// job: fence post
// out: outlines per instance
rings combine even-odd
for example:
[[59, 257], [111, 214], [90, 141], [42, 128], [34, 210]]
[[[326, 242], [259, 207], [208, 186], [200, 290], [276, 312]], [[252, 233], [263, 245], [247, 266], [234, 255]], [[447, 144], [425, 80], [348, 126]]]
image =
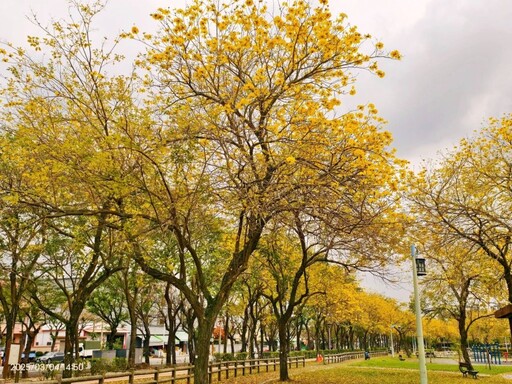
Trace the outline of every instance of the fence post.
[[187, 384], [190, 384], [191, 383], [191, 379], [190, 381], [191, 377], [190, 378], [191, 374], [191, 368], [189, 368], [191, 367], [187, 368]]
[[105, 373], [103, 373], [101, 378], [99, 379], [98, 383], [100, 384], [104, 384], [105, 377]]
[[209, 373], [208, 371], [209, 379], [210, 380], [208, 380], [210, 384], [212, 381], [212, 375], [213, 367], [211, 363], [208, 367]]
[[130, 370], [128, 381], [128, 384], [134, 384], [134, 371], [135, 370], [131, 369]]
[[238, 361], [235, 361], [234, 364], [235, 366], [234, 371], [234, 375], [235, 379], [237, 377], [237, 373], [238, 367], [237, 368], [238, 364]]
[[155, 384], [158, 384], [159, 380], [159, 368], [155, 368], [154, 377]]
[[229, 360], [227, 363], [226, 361], [226, 379], [229, 379], [230, 363]]
[[171, 384], [175, 384], [176, 380], [176, 367], [174, 367], [171, 372]]

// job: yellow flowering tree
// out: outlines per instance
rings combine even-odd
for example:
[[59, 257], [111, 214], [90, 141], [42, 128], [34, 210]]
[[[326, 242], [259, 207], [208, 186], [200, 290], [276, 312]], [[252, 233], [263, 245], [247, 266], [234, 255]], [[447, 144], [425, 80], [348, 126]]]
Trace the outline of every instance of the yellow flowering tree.
[[[477, 132], [473, 138], [461, 140], [460, 145], [450, 153], [435, 167], [425, 168], [416, 182], [412, 199], [417, 210], [421, 215], [422, 226], [426, 228], [436, 228], [446, 242], [457, 243], [464, 240], [467, 249], [472, 251], [469, 257], [472, 261], [473, 267], [456, 272], [462, 279], [464, 271], [472, 274], [481, 272], [486, 263], [478, 263], [479, 258], [484, 255], [489, 262], [500, 270], [502, 278], [507, 288], [508, 302], [512, 304], [512, 254], [510, 250], [512, 235], [512, 225], [509, 214], [512, 207], [512, 198], [509, 186], [511, 181], [510, 162], [512, 151], [512, 115], [506, 115], [501, 118], [490, 118], [488, 126]], [[509, 328], [512, 329], [512, 318], [509, 318]]]
[[424, 300], [422, 304], [429, 317], [438, 317], [442, 319], [451, 319], [456, 321], [462, 356], [465, 362], [472, 364], [468, 352], [469, 342], [468, 337], [470, 329], [481, 319], [492, 315], [489, 310], [490, 304], [494, 297], [494, 288], [499, 279], [493, 266], [481, 251], [475, 249], [465, 241], [455, 242], [438, 235], [443, 232], [439, 228], [429, 227], [422, 238], [429, 239], [422, 244], [422, 252], [428, 260], [428, 275], [422, 279], [423, 290], [422, 296]]
[[[65, 377], [71, 375], [70, 363], [78, 356], [78, 325], [87, 300], [93, 291], [115, 272], [121, 269], [123, 257], [126, 253], [121, 244], [124, 240], [117, 234], [122, 225], [119, 213], [123, 211], [125, 198], [131, 195], [127, 188], [133, 164], [128, 162], [119, 149], [126, 145], [121, 133], [127, 133], [129, 124], [137, 114], [131, 98], [133, 77], [109, 76], [105, 69], [121, 60], [113, 51], [117, 43], [93, 45], [91, 25], [93, 18], [104, 7], [97, 1], [89, 5], [76, 4], [71, 22], [55, 21], [48, 28], [39, 23], [43, 36], [28, 36], [29, 48], [18, 48], [8, 44], [0, 52], [4, 61], [2, 73], [6, 76], [1, 89], [2, 148], [1, 152], [2, 162], [18, 171], [23, 184], [2, 184], [3, 201], [11, 207], [21, 206], [36, 216], [43, 244], [38, 271], [31, 276], [30, 294], [43, 310], [66, 325], [65, 352]], [[55, 310], [53, 296], [63, 296], [65, 313]]]
[[[145, 40], [149, 50], [138, 61], [139, 66], [148, 70], [145, 81], [150, 90], [148, 102], [154, 109], [155, 120], [161, 124], [159, 134], [173, 156], [144, 152], [148, 160], [143, 166], [148, 178], [147, 193], [154, 197], [152, 208], [177, 240], [178, 264], [166, 271], [139, 252], [138, 260], [143, 269], [154, 276], [171, 282], [182, 290], [197, 314], [197, 354], [195, 379], [199, 384], [207, 381], [208, 344], [216, 317], [228, 297], [230, 289], [247, 264], [267, 226], [279, 217], [289, 222], [299, 216], [317, 223], [315, 230], [340, 245], [342, 236], [335, 237], [335, 233], [347, 233], [356, 228], [374, 239], [384, 238], [385, 227], [392, 233], [396, 200], [394, 193], [400, 186], [397, 171], [401, 166], [389, 148], [391, 135], [380, 128], [382, 122], [374, 105], [362, 106], [357, 110], [341, 114], [335, 110], [343, 96], [354, 92], [354, 70], [363, 69], [384, 76], [376, 61], [379, 57], [399, 57], [399, 53], [388, 54], [346, 22], [344, 14], [333, 18], [326, 1], [314, 8], [302, 0], [276, 5], [272, 13], [265, 3], [247, 0], [224, 3], [194, 0], [187, 8], [175, 10], [159, 9], [152, 16], [162, 27], [153, 37], [134, 28], [124, 35]], [[196, 247], [203, 230], [199, 223], [209, 226], [213, 217], [221, 223], [225, 241], [217, 241], [216, 250], [222, 249], [223, 261], [218, 265], [216, 283], [209, 286], [205, 268], [211, 265], [212, 253]], [[380, 263], [387, 253], [385, 242], [369, 241], [367, 246], [361, 238], [333, 252], [333, 260], [347, 254], [383, 255], [381, 259], [374, 257], [353, 259], [363, 267]]]
[[[271, 226], [293, 228], [297, 219], [306, 224], [305, 236], [322, 243], [324, 260], [363, 270], [382, 266], [398, 241], [401, 217], [396, 211], [403, 165], [389, 148], [392, 136], [381, 128], [383, 121], [372, 103], [342, 114], [338, 108], [344, 95], [354, 94], [355, 70], [368, 70], [383, 77], [376, 60], [382, 57], [400, 58], [399, 52], [387, 52], [347, 23], [343, 14], [334, 19], [325, 0], [315, 8], [300, 0], [277, 6], [272, 14], [263, 2], [235, 1], [224, 4], [195, 0], [186, 8], [173, 11], [159, 9], [152, 15], [162, 26], [154, 37], [133, 28], [124, 36], [142, 38], [149, 48], [137, 61], [143, 80], [131, 73], [126, 76], [111, 75], [106, 70], [121, 60], [112, 47], [92, 43], [91, 20], [102, 4], [76, 5], [77, 19], [67, 23], [55, 22], [42, 38], [30, 37], [31, 53], [10, 46], [1, 52], [11, 71], [2, 92], [5, 133], [15, 138], [4, 151], [25, 173], [27, 187], [22, 191], [6, 191], [27, 206], [43, 210], [42, 218], [51, 221], [55, 244], [64, 241], [67, 249], [50, 249], [84, 270], [83, 293], [69, 303], [75, 307], [72, 329], [88, 294], [121, 266], [122, 255], [132, 255], [144, 272], [174, 285], [187, 300], [197, 320], [194, 335], [196, 343], [195, 383], [206, 383], [210, 337], [217, 317], [229, 297], [230, 290], [246, 267], [260, 240]], [[68, 340], [66, 350], [71, 351], [76, 342]]]

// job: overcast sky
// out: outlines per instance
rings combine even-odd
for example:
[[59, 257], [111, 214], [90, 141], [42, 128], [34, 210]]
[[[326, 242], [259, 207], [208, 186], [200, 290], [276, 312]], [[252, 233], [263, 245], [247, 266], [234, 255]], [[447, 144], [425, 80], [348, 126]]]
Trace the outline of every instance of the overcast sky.
[[[403, 55], [403, 61], [387, 61], [384, 66], [386, 77], [382, 79], [363, 73], [359, 74], [357, 103], [373, 102], [378, 107], [381, 116], [388, 120], [388, 129], [392, 132], [398, 156], [410, 160], [415, 170], [422, 159], [435, 159], [438, 152], [452, 147], [462, 138], [481, 128], [489, 117], [498, 117], [512, 111], [512, 0], [330, 0], [333, 14], [346, 12], [350, 24], [358, 26], [361, 33], [368, 33], [383, 42], [388, 49], [398, 49]], [[33, 10], [44, 25], [52, 18], [60, 19], [66, 15], [68, 4], [67, 0], [0, 0], [0, 40], [24, 44], [26, 34], [35, 34], [36, 29], [27, 18]], [[143, 31], [153, 31], [157, 25], [149, 16], [157, 7], [172, 8], [185, 6], [186, 0], [110, 0], [98, 26], [102, 35], [113, 36], [136, 25]], [[407, 287], [402, 287], [394, 292], [389, 288], [385, 289], [396, 297], [406, 300], [409, 294]]]

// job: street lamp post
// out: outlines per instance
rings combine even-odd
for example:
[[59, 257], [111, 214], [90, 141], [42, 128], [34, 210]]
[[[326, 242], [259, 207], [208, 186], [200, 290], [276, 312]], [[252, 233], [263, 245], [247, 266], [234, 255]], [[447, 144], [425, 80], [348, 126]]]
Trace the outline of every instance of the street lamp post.
[[392, 357], [394, 357], [395, 356], [394, 351], [393, 333], [393, 331], [394, 325], [391, 326], [390, 334], [391, 350]]
[[426, 275], [425, 264], [425, 260], [417, 257], [418, 252], [415, 245], [411, 245], [411, 253], [413, 268], [413, 284], [414, 288], [415, 310], [416, 316], [417, 340], [419, 357], [420, 379], [421, 384], [428, 384], [426, 365], [424, 342], [423, 335], [420, 300], [419, 294], [418, 281], [417, 277]]

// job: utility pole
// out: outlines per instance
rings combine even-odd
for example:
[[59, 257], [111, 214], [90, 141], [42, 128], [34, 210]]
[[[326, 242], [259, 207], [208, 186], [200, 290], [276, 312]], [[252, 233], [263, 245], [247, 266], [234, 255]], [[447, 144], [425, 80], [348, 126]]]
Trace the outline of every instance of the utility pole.
[[422, 324], [421, 313], [420, 298], [418, 284], [418, 276], [422, 276], [426, 274], [425, 265], [425, 260], [417, 257], [418, 252], [414, 244], [411, 247], [411, 253], [413, 269], [413, 281], [414, 291], [415, 309], [416, 317], [417, 339], [419, 358], [420, 380], [420, 384], [428, 384], [424, 343]]

